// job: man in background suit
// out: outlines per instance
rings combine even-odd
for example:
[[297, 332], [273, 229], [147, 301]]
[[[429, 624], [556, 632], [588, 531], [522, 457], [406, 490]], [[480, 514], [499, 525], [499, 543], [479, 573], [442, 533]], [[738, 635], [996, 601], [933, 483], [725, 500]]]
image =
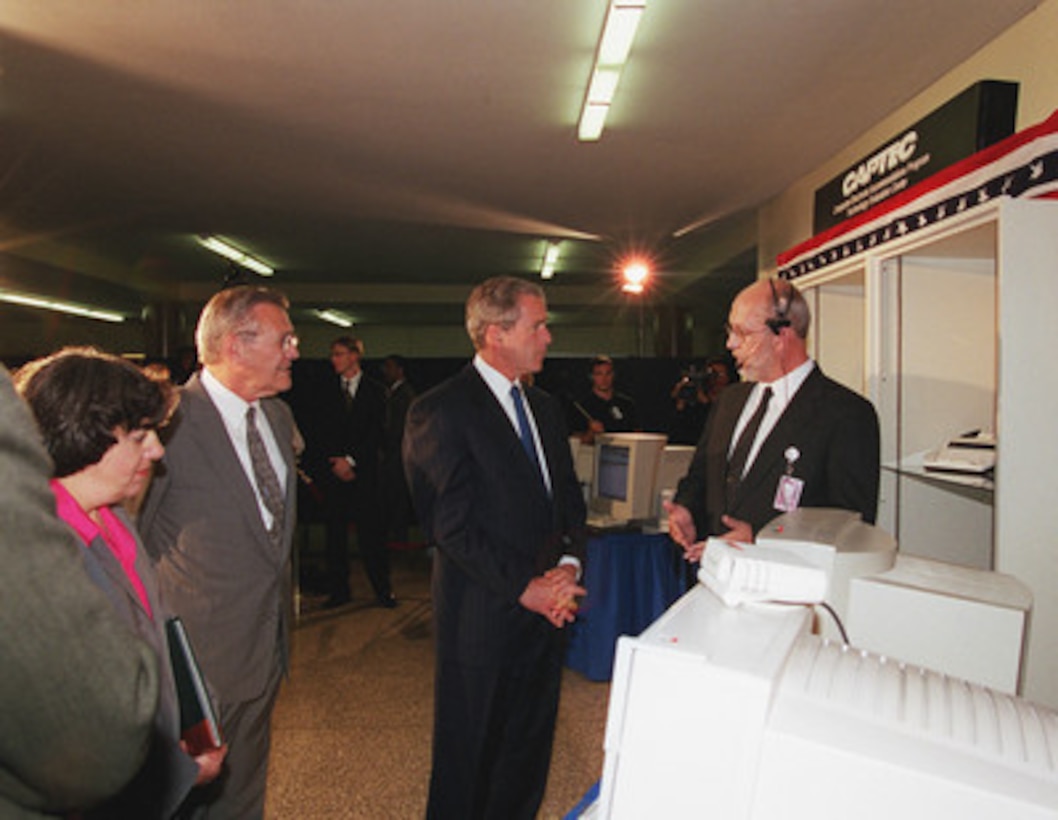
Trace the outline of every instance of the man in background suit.
[[149, 747], [159, 695], [159, 670], [154, 653], [123, 624], [101, 590], [88, 579], [75, 536], [56, 514], [55, 499], [47, 484], [53, 468], [28, 408], [16, 394], [7, 371], [0, 365], [0, 654], [0, 817], [36, 818], [69, 816], [118, 792], [139, 768]]
[[332, 341], [330, 357], [335, 376], [326, 384], [315, 409], [319, 421], [317, 429], [308, 431], [308, 450], [305, 456], [306, 469], [323, 490], [326, 533], [325, 555], [329, 597], [324, 605], [329, 608], [342, 605], [351, 600], [349, 576], [348, 536], [351, 522], [356, 524], [357, 544], [376, 602], [387, 609], [397, 605], [391, 589], [389, 558], [385, 542], [383, 508], [379, 467], [385, 415], [385, 388], [365, 374], [362, 368], [363, 345], [360, 339], [344, 336]]
[[727, 344], [745, 381], [725, 388], [709, 418], [687, 475], [680, 483], [669, 511], [669, 530], [689, 561], [699, 561], [706, 536], [714, 535], [749, 543], [766, 523], [782, 513], [799, 507], [836, 507], [858, 511], [866, 523], [875, 522], [879, 481], [879, 432], [877, 414], [868, 400], [826, 377], [806, 352], [811, 313], [803, 296], [790, 282], [762, 279], [739, 292], [729, 312]]
[[401, 450], [407, 414], [411, 404], [417, 393], [406, 377], [406, 363], [402, 356], [391, 354], [382, 363], [383, 376], [386, 384], [386, 399], [383, 454], [380, 469], [387, 539], [400, 543], [407, 543], [412, 519], [411, 502], [403, 466]]
[[263, 816], [272, 708], [288, 663], [291, 596], [290, 556], [295, 517], [294, 422], [288, 406], [273, 396], [291, 387], [291, 363], [299, 354], [284, 295], [268, 288], [240, 285], [218, 292], [204, 308], [195, 333], [203, 368], [181, 390], [180, 406], [168, 430], [165, 456], [141, 512], [140, 526], [147, 548], [158, 563], [159, 582], [170, 609], [183, 618], [204, 674], [215, 690], [222, 729], [230, 747], [223, 776], [204, 791], [199, 816], [251, 818]]
[[550, 341], [544, 292], [534, 283], [502, 276], [476, 286], [466, 305], [466, 326], [478, 355], [461, 373], [418, 398], [408, 413], [403, 452], [412, 498], [426, 537], [436, 547], [433, 580], [436, 663], [433, 760], [427, 818], [516, 820], [534, 818], [545, 790], [558, 705], [562, 663], [562, 627], [574, 619], [575, 597], [586, 593], [578, 584], [585, 512], [559, 403], [538, 388], [522, 388], [521, 378], [540, 370]]

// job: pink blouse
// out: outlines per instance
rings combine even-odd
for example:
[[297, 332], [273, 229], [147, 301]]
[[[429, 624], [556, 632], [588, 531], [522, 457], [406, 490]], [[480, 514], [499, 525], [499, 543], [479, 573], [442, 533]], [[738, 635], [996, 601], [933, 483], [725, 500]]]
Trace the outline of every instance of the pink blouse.
[[49, 482], [56, 499], [58, 516], [73, 529], [87, 547], [97, 537], [101, 537], [121, 566], [149, 616], [153, 619], [153, 615], [144, 586], [135, 566], [137, 551], [137, 542], [135, 537], [109, 508], [103, 506], [99, 510], [102, 526], [96, 524], [67, 490], [58, 480], [53, 479]]

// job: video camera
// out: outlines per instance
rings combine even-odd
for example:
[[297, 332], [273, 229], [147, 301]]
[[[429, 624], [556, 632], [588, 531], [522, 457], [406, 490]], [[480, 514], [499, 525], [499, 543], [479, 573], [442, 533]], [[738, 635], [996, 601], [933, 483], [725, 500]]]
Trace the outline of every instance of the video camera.
[[699, 391], [707, 395], [717, 378], [717, 373], [711, 368], [700, 369], [692, 365], [685, 370], [681, 372], [681, 378], [677, 385], [676, 398], [689, 402], [696, 401]]

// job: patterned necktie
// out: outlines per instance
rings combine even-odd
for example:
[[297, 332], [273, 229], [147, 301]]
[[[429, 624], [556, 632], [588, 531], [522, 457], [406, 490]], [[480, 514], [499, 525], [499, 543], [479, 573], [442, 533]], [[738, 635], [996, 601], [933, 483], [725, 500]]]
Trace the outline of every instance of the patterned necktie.
[[520, 389], [517, 385], [512, 385], [511, 394], [515, 409], [521, 443], [527, 454], [539, 473], [542, 474], [534, 440]]
[[256, 424], [256, 407], [250, 406], [246, 413], [247, 441], [256, 483], [266, 509], [273, 515], [273, 524], [268, 534], [276, 544], [280, 540], [283, 529], [284, 495], [274, 468], [269, 458], [262, 438]]
[[772, 389], [768, 386], [764, 391], [757, 409], [742, 432], [729, 459], [726, 480], [726, 496], [727, 506], [730, 511], [735, 493], [742, 479], [749, 454], [767, 410], [772, 394]]

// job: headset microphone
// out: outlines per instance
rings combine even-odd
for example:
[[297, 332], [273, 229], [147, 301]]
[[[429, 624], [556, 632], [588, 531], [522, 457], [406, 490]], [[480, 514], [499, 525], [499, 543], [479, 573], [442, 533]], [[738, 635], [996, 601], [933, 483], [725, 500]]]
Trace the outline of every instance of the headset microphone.
[[774, 335], [779, 335], [782, 328], [791, 326], [791, 321], [787, 314], [790, 304], [790, 299], [788, 294], [784, 299], [780, 299], [774, 279], [769, 279], [773, 303], [774, 317], [765, 320], [765, 325], [771, 330]]

